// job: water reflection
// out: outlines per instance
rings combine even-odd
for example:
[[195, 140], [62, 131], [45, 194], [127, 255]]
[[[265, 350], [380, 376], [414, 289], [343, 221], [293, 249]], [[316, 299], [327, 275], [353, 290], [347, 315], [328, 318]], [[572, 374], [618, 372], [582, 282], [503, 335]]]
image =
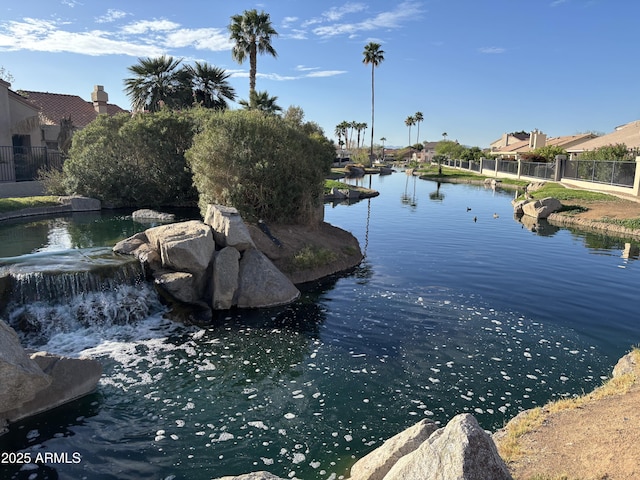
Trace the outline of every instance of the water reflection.
[[[409, 173], [406, 173], [406, 179], [404, 192], [401, 196], [401, 202], [402, 204], [410, 207], [415, 210], [417, 204], [416, 189], [417, 177]], [[409, 182], [410, 177], [412, 180], [412, 190], [411, 194], [408, 190]]]
[[430, 200], [435, 201], [443, 201], [445, 197], [444, 193], [440, 193], [441, 183], [437, 181], [437, 187], [436, 191], [430, 193], [429, 196]]

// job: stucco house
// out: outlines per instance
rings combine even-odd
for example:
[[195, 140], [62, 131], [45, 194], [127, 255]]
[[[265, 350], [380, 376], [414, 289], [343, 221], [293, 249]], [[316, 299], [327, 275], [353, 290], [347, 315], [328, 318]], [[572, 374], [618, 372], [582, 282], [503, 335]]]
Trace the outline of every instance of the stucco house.
[[640, 119], [632, 122], [616, 127], [613, 132], [593, 138], [588, 141], [566, 148], [567, 151], [573, 155], [578, 155], [583, 152], [593, 150], [605, 146], [620, 144], [625, 144], [629, 150], [640, 150]]
[[11, 182], [32, 180], [37, 170], [43, 166], [56, 166], [60, 161], [59, 149], [68, 141], [74, 130], [83, 128], [101, 114], [112, 115], [126, 111], [118, 106], [108, 103], [108, 96], [103, 87], [96, 85], [91, 93], [91, 101], [85, 101], [79, 96], [44, 92], [24, 91], [12, 91], [10, 83], [0, 80], [0, 182]]
[[521, 154], [531, 152], [536, 149], [546, 146], [558, 146], [568, 151], [572, 148], [580, 148], [580, 146], [592, 139], [596, 138], [595, 134], [590, 133], [567, 136], [551, 137], [536, 129], [529, 134], [527, 139], [515, 142], [503, 146], [491, 148], [490, 155], [516, 159]]

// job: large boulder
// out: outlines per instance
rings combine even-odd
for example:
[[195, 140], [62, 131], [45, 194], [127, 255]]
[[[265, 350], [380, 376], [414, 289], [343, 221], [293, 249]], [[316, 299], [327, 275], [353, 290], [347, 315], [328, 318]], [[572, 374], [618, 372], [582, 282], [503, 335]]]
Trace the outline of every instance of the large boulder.
[[0, 319], [0, 418], [8, 418], [4, 412], [14, 409], [35, 398], [37, 393], [51, 384], [52, 380], [24, 350], [15, 331], [8, 325]]
[[102, 374], [102, 368], [98, 361], [85, 358], [69, 358], [42, 352], [32, 354], [31, 358], [41, 371], [48, 375], [52, 380], [48, 387], [37, 392], [32, 400], [23, 404], [19, 407], [0, 415], [5, 416], [11, 423], [33, 415], [49, 410], [93, 392]]
[[149, 240], [144, 232], [139, 232], [128, 238], [120, 241], [113, 247], [113, 252], [121, 254], [134, 254], [135, 251], [143, 245], [147, 244]]
[[280, 477], [265, 471], [259, 471], [261, 472], [256, 472], [234, 476], [230, 476], [220, 477], [215, 480], [285, 480]]
[[550, 214], [558, 211], [562, 208], [562, 204], [558, 199], [551, 197], [546, 197], [546, 198], [527, 203], [521, 206], [523, 214], [539, 219], [546, 219]]
[[350, 480], [382, 480], [400, 458], [414, 451], [438, 429], [437, 425], [433, 422], [424, 418], [423, 420], [385, 441], [383, 445], [359, 460], [352, 466]]
[[445, 427], [438, 430], [434, 433], [418, 448], [400, 459], [383, 479], [388, 480], [455, 480], [513, 480], [504, 462], [498, 454], [492, 439], [478, 424], [475, 418], [469, 414], [460, 414], [453, 418]]
[[235, 295], [238, 288], [239, 278], [239, 266], [240, 254], [237, 249], [230, 247], [225, 247], [217, 253], [214, 260], [213, 279], [212, 307], [216, 310], [225, 309], [230, 309], [234, 304]]
[[160, 252], [163, 267], [179, 271], [183, 271], [198, 274], [207, 269], [213, 257], [215, 246], [211, 229], [208, 225], [200, 221], [194, 220], [149, 228], [145, 233], [151, 246]]
[[163, 291], [171, 297], [181, 302], [191, 304], [198, 303], [201, 298], [200, 284], [193, 274], [188, 272], [180, 272], [165, 270], [159, 270], [153, 273], [156, 285]]
[[279, 270], [275, 266], [263, 253], [256, 249], [250, 249], [245, 251], [240, 261], [239, 272], [239, 283], [237, 295], [237, 307], [242, 308], [257, 308], [277, 306], [293, 302], [299, 297], [300, 293], [293, 283]]
[[222, 247], [228, 246], [233, 247], [242, 252], [250, 248], [256, 248], [244, 222], [237, 209], [230, 207], [208, 204], [204, 222], [212, 227], [216, 244]]
[[171, 222], [175, 220], [175, 215], [170, 213], [159, 212], [151, 209], [140, 209], [132, 212], [132, 218], [135, 220], [143, 223], [152, 221]]

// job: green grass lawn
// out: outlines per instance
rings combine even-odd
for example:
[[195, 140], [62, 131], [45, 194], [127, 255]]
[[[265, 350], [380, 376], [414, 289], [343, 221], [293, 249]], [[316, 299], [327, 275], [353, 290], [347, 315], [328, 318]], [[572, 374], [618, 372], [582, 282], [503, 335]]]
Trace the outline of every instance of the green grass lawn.
[[0, 213], [4, 213], [29, 208], [61, 205], [57, 196], [36, 196], [34, 197], [8, 198], [0, 198]]

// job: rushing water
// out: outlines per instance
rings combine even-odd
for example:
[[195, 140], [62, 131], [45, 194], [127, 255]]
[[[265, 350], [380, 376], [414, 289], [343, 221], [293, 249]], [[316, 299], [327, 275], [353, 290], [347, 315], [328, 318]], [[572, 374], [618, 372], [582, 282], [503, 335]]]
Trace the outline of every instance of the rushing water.
[[[6, 319], [14, 324], [26, 314], [43, 325], [40, 334], [22, 333], [23, 341], [33, 347], [74, 356], [91, 356], [101, 361], [105, 372], [95, 395], [13, 426], [10, 433], [0, 438], [0, 451], [80, 453], [81, 462], [4, 469], [16, 478], [161, 479], [205, 479], [265, 469], [284, 478], [322, 479], [343, 477], [354, 460], [381, 444], [383, 440], [425, 417], [444, 423], [457, 413], [471, 411], [486, 428], [497, 428], [518, 412], [557, 397], [579, 393], [599, 385], [615, 363], [640, 337], [634, 303], [640, 279], [639, 262], [622, 253], [638, 247], [620, 240], [541, 225], [532, 233], [512, 218], [511, 194], [469, 185], [438, 185], [401, 174], [370, 179], [381, 196], [351, 205], [326, 206], [326, 221], [355, 233], [365, 251], [365, 261], [352, 273], [306, 289], [300, 301], [287, 307], [260, 311], [232, 311], [208, 328], [189, 327], [163, 319], [164, 308], [150, 287], [139, 283], [81, 293], [65, 303], [37, 302], [11, 307]], [[124, 217], [103, 237], [106, 246], [140, 228]], [[47, 250], [98, 247], [102, 239], [85, 242], [49, 242]], [[29, 223], [5, 227], [28, 237]], [[56, 235], [63, 239], [77, 226], [60, 228]], [[0, 253], [14, 258], [30, 252]]]

